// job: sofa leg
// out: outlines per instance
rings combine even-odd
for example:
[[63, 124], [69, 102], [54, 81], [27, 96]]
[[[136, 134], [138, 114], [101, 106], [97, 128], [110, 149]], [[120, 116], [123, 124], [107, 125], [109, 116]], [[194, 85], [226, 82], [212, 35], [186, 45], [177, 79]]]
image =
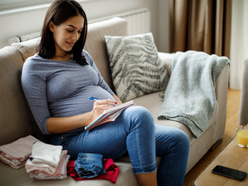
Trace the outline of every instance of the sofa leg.
[[223, 140], [223, 137], [222, 137], [213, 145], [212, 146], [212, 147], [208, 150], [212, 152], [213, 151], [220, 145]]

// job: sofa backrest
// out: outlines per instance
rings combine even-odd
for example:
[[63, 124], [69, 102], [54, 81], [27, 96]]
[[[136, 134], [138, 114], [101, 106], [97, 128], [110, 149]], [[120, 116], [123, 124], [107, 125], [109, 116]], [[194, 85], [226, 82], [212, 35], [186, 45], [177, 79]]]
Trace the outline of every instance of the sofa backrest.
[[[39, 44], [40, 38], [36, 38], [31, 40], [19, 43], [14, 43], [10, 46], [0, 49], [0, 145], [6, 144], [18, 139], [18, 138], [26, 136], [33, 133], [29, 117], [27, 108], [25, 104], [25, 98], [22, 92], [20, 84], [18, 80], [18, 70], [22, 69], [23, 64], [27, 58], [35, 54], [37, 45]], [[108, 60], [107, 50], [105, 44], [104, 35], [123, 36], [127, 35], [127, 21], [121, 18], [113, 18], [105, 21], [89, 24], [88, 29], [88, 34], [84, 50], [85, 49], [92, 56], [103, 77], [108, 84], [113, 89]]]
[[91, 24], [89, 26], [88, 30], [88, 34], [86, 42], [85, 47], [84, 49], [91, 55], [99, 70], [100, 70], [101, 74], [112, 90], [114, 91], [114, 87], [113, 87], [108, 58], [107, 50], [104, 39], [104, 35], [115, 36], [126, 36], [127, 34], [127, 21], [121, 18], [115, 18], [108, 20]]
[[8, 46], [0, 49], [0, 145], [6, 144], [18, 139], [18, 138], [26, 136], [33, 133], [30, 123], [29, 116], [26, 108], [24, 96], [22, 92], [20, 84], [18, 80], [18, 70], [22, 69], [23, 63], [22, 57], [18, 50], [13, 47]]

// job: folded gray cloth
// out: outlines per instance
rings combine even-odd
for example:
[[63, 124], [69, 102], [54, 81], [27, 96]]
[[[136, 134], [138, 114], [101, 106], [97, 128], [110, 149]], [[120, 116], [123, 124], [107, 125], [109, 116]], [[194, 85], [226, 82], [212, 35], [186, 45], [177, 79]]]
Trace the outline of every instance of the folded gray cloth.
[[219, 57], [216, 55], [209, 55], [203, 52], [188, 51], [186, 52], [178, 52], [175, 54], [173, 62], [171, 66], [171, 76], [166, 91], [165, 91], [163, 104], [160, 110], [158, 117], [159, 120], [165, 119], [177, 121], [182, 123], [189, 127], [194, 137], [197, 138], [205, 130], [213, 115], [215, 110], [216, 99], [215, 92], [215, 85], [218, 78], [226, 65], [231, 63], [227, 57]]

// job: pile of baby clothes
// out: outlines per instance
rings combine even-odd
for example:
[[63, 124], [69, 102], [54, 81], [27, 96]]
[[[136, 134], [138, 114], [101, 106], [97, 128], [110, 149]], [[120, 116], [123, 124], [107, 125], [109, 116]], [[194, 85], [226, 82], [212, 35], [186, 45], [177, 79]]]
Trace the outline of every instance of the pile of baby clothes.
[[26, 170], [29, 174], [30, 172], [30, 177], [38, 180], [57, 179], [66, 179], [67, 177], [67, 165], [69, 161], [70, 156], [68, 155], [66, 150], [62, 150], [62, 146], [58, 146], [46, 144], [42, 142], [37, 142], [33, 144], [32, 153], [25, 165]]
[[0, 146], [0, 159], [5, 163], [9, 165], [13, 168], [15, 169], [19, 169], [22, 167], [24, 167], [27, 160], [31, 154], [32, 150], [33, 143], [37, 142], [39, 140], [30, 135], [23, 138], [21, 138], [11, 143], [4, 145]]

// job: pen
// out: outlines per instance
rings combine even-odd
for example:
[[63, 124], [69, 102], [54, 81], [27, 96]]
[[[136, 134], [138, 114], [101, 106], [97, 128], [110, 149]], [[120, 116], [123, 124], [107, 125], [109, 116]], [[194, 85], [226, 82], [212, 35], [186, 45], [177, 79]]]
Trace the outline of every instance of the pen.
[[89, 97], [90, 100], [99, 100], [99, 98], [93, 97]]
[[[89, 97], [90, 100], [95, 100], [93, 101], [100, 100], [99, 98], [95, 97]], [[115, 106], [117, 105], [112, 104], [109, 104]], [[117, 104], [117, 102], [115, 103]]]

